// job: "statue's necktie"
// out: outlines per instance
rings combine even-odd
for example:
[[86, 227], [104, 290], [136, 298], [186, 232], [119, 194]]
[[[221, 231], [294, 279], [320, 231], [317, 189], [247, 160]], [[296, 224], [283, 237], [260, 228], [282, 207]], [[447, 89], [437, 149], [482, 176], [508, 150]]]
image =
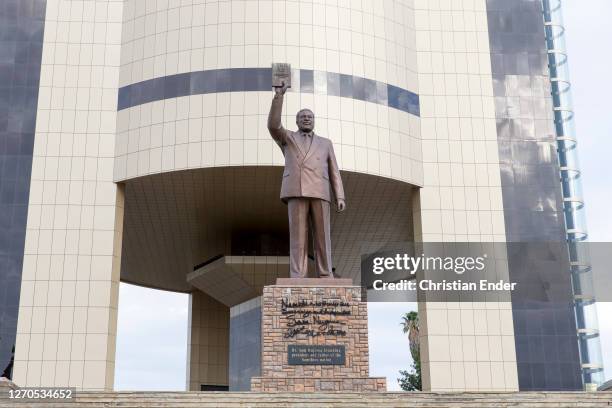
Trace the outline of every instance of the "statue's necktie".
[[305, 155], [309, 150], [311, 144], [312, 138], [309, 134], [303, 133], [301, 133], [300, 138], [301, 148]]

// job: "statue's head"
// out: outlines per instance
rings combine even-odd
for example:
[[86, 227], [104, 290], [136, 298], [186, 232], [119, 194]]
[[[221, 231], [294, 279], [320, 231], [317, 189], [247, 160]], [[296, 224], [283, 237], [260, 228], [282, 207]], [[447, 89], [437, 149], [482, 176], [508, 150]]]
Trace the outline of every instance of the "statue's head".
[[297, 113], [296, 118], [296, 123], [300, 131], [307, 132], [311, 132], [314, 128], [315, 120], [314, 113], [309, 109], [302, 109]]

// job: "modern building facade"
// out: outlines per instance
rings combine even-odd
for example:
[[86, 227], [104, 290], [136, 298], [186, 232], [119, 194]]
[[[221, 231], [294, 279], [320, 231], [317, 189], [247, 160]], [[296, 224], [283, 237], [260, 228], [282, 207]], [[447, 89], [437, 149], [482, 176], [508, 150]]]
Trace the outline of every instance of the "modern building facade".
[[[310, 106], [317, 116], [316, 132], [333, 140], [344, 181], [349, 210], [331, 221], [335, 274], [359, 281], [360, 253], [394, 242], [565, 242], [576, 229], [568, 226], [567, 214], [576, 209], [560, 182], [568, 170], [559, 155], [571, 135], [561, 134], [550, 57], [551, 26], [544, 17], [551, 6], [538, 0], [495, 1], [365, 0], [225, 0], [6, 0], [1, 7], [0, 88], [1, 181], [0, 282], [0, 365], [7, 365], [15, 344], [13, 379], [22, 386], [67, 386], [98, 390], [113, 388], [119, 281], [191, 294], [188, 389], [242, 389], [257, 371], [256, 355], [248, 352], [259, 339], [250, 328], [257, 319], [260, 288], [288, 274], [286, 209], [278, 198], [284, 159], [267, 132], [272, 62], [289, 62], [293, 71], [293, 86], [286, 98], [284, 124], [291, 128], [294, 111]], [[567, 301], [553, 306], [520, 302], [420, 304], [424, 387], [431, 390], [577, 390], [590, 380], [583, 372], [599, 370], [580, 347], [569, 261], [557, 273], [566, 283]], [[525, 266], [508, 261], [509, 275], [519, 276]]]

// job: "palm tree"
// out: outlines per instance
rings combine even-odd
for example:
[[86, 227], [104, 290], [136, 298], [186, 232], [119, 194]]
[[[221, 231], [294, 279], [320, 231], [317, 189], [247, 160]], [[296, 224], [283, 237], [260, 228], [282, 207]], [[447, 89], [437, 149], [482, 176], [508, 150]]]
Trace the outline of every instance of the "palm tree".
[[398, 380], [400, 387], [405, 391], [419, 391], [422, 389], [421, 374], [420, 349], [419, 334], [419, 322], [418, 313], [414, 311], [403, 314], [401, 324], [403, 329], [403, 333], [408, 335], [410, 350], [413, 359], [412, 372], [404, 370], [399, 371], [401, 377]]
[[414, 311], [403, 314], [401, 323], [403, 330], [404, 334], [408, 333], [408, 336], [411, 354], [414, 361], [420, 360], [420, 352], [419, 329], [419, 322], [418, 313]]

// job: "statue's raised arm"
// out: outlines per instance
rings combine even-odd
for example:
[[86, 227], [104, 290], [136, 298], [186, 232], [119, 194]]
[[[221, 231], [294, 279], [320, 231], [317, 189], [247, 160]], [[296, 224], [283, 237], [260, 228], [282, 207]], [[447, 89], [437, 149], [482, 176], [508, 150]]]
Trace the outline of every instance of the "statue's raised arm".
[[283, 81], [283, 87], [275, 87], [275, 94], [271, 104], [268, 120], [268, 130], [275, 141], [281, 146], [286, 144], [285, 138], [286, 136], [286, 132], [281, 123], [281, 118], [284, 95], [288, 87]]

